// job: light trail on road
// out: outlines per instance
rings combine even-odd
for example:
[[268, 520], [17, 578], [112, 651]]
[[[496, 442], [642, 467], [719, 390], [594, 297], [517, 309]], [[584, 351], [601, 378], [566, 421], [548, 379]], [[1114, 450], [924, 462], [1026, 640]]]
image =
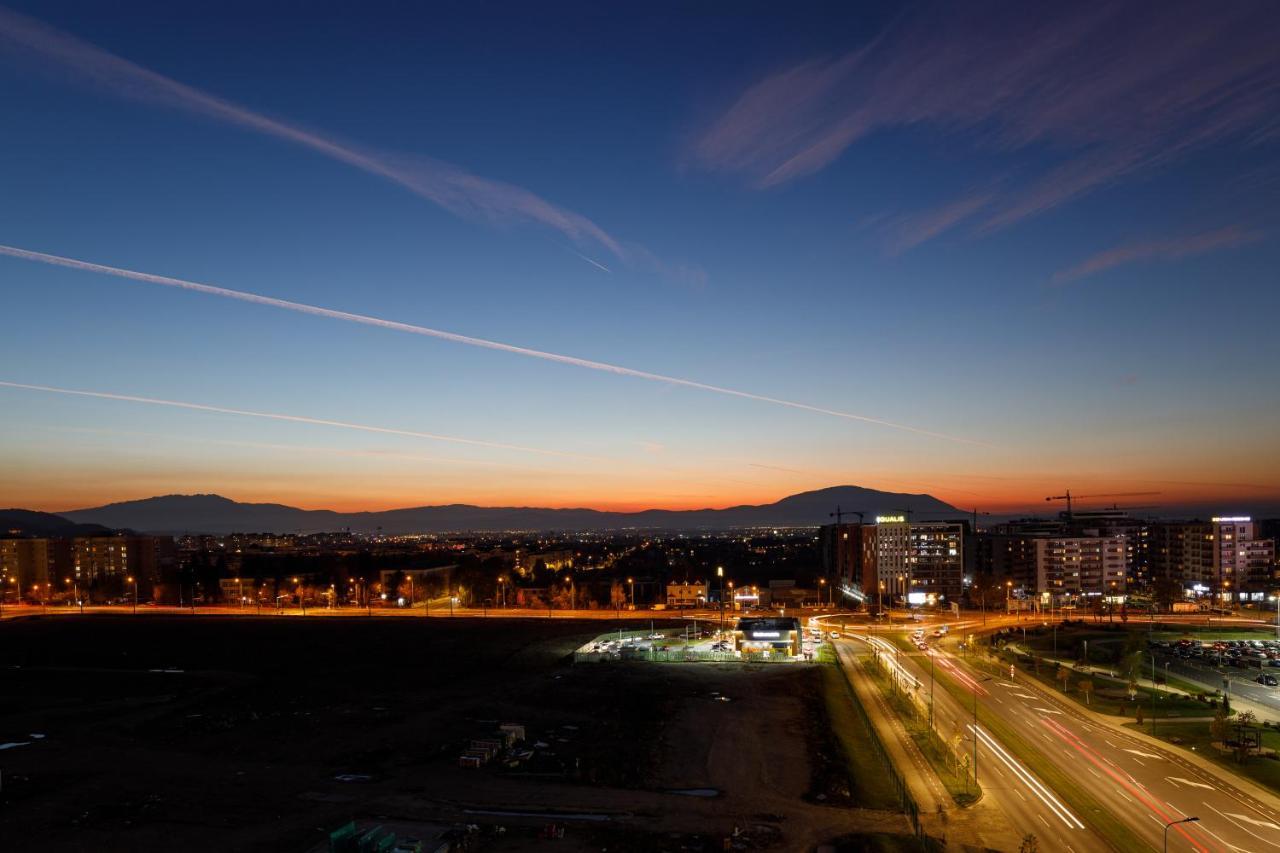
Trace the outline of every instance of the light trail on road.
[[1068, 828], [1085, 829], [1085, 825], [1077, 818], [1075, 814], [989, 735], [979, 727], [969, 724], [967, 729], [976, 735], [983, 744], [991, 751], [1030, 788], [1035, 795], [1041, 799]]

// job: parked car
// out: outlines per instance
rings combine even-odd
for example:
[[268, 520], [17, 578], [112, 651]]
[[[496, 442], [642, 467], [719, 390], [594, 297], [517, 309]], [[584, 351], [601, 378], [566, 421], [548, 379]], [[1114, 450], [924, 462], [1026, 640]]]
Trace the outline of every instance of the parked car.
[[1275, 676], [1268, 674], [1263, 674], [1256, 677], [1254, 680], [1258, 683], [1268, 686], [1275, 686], [1280, 685], [1280, 681]]

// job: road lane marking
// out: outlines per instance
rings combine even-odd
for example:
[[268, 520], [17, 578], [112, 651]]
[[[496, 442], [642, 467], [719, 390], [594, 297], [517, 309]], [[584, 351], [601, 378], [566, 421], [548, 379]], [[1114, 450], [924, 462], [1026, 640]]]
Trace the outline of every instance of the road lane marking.
[[[1223, 812], [1204, 801], [1203, 804], [1220, 815], [1228, 819], [1233, 825], [1262, 842], [1274, 847], [1280, 847], [1276, 843], [1256, 834], [1232, 818], [1239, 817], [1251, 823], [1264, 823], [1254, 819], [1246, 817], [1242, 815], [1234, 815]], [[1278, 828], [1275, 824], [1268, 821], [1266, 825], [1272, 828]]]
[[1061, 715], [1062, 713], [1061, 711], [1049, 709], [1047, 708], [1037, 707], [1034, 709], [1042, 713]]
[[[1114, 781], [1125, 788], [1147, 807], [1149, 816], [1163, 824], [1167, 824], [1174, 819], [1165, 813], [1163, 809], [1139, 792], [1139, 788], [1131, 784], [1132, 775], [1127, 782], [1119, 773], [1104, 766], [1099, 760], [1106, 761], [1105, 757], [1101, 756], [1089, 745], [1063, 726], [1048, 718], [1042, 718], [1041, 722], [1043, 726], [1052, 731], [1062, 740], [1075, 748], [1082, 757], [1111, 776]], [[1174, 828], [1201, 853], [1210, 853], [1207, 849], [1186, 832], [1181, 825], [1175, 825]]]
[[1181, 777], [1166, 777], [1166, 780], [1178, 785], [1184, 785], [1212, 790], [1214, 790], [1214, 786]]
[[1161, 759], [1162, 756], [1134, 749], [1125, 748], [1124, 751], [1140, 757], [1151, 759]]

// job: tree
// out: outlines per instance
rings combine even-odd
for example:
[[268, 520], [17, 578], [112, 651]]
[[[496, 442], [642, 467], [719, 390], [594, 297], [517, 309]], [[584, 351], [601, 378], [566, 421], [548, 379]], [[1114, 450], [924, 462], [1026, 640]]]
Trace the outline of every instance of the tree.
[[1080, 690], [1084, 695], [1086, 699], [1086, 705], [1090, 704], [1090, 695], [1094, 687], [1093, 680], [1085, 678], [1079, 681], [1078, 686]]
[[1137, 725], [1141, 726], [1144, 721], [1143, 707], [1139, 704], [1136, 708], [1136, 721]]
[[1062, 683], [1062, 690], [1065, 694], [1068, 688], [1068, 684], [1070, 677], [1070, 671], [1066, 666], [1059, 664], [1056, 674], [1056, 678]]
[[611, 585], [610, 592], [610, 603], [613, 608], [620, 609], [626, 606], [627, 602], [626, 590], [620, 580], [614, 580]]
[[1130, 675], [1127, 685], [1127, 688], [1130, 701], [1135, 701], [1138, 693], [1138, 683], [1136, 679], [1133, 675]]
[[1038, 841], [1035, 835], [1029, 833], [1023, 837], [1019, 847], [1019, 853], [1038, 853]]
[[1169, 578], [1158, 578], [1152, 585], [1152, 600], [1158, 611], [1170, 611], [1174, 602], [1179, 600], [1184, 596], [1184, 591], [1180, 581]]
[[1218, 742], [1225, 742], [1229, 733], [1229, 726], [1227, 710], [1223, 707], [1218, 709], [1213, 719], [1210, 724], [1210, 732], [1213, 739]]

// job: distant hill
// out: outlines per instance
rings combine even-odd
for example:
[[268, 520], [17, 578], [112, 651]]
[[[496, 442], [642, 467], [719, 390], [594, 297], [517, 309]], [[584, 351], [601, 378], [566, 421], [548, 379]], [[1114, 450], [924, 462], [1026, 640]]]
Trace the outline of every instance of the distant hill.
[[109, 533], [109, 529], [97, 524], [89, 523], [78, 523], [59, 515], [20, 509], [0, 509], [0, 536], [13, 535], [25, 537], [68, 537]]
[[241, 503], [218, 495], [169, 495], [62, 513], [75, 522], [93, 523], [157, 533], [306, 532], [333, 531], [349, 528], [354, 532], [371, 533], [380, 529], [387, 534], [513, 530], [600, 530], [630, 528], [695, 530], [716, 530], [755, 526], [799, 526], [825, 524], [836, 506], [863, 511], [869, 516], [908, 510], [925, 518], [940, 518], [946, 515], [964, 516], [963, 512], [929, 495], [894, 493], [852, 486], [839, 486], [793, 495], [771, 504], [679, 511], [653, 509], [630, 513], [606, 512], [585, 508], [557, 509], [531, 507], [482, 507], [460, 504], [415, 507], [378, 512], [339, 513], [327, 510], [305, 510], [278, 504]]

